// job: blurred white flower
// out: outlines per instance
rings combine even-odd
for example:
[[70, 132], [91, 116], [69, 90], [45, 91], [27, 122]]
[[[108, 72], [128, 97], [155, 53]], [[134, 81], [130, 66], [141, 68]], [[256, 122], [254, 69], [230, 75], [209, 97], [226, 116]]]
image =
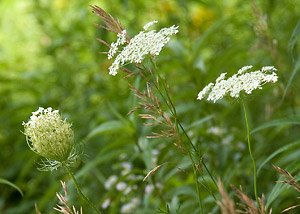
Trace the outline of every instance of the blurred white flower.
[[155, 156], [159, 155], [159, 150], [157, 149], [153, 149], [152, 151], [152, 155], [156, 155]]
[[245, 150], [246, 148], [246, 146], [244, 142], [238, 142], [237, 144], [237, 148], [240, 150]]
[[[117, 70], [122, 66], [128, 63], [141, 63], [143, 59], [144, 59], [146, 55], [155, 56], [159, 55], [159, 54], [162, 49], [169, 41], [171, 35], [178, 33], [178, 26], [172, 26], [168, 28], [164, 28], [157, 32], [156, 30], [148, 31], [148, 28], [157, 21], [154, 21], [149, 23], [144, 26], [145, 31], [142, 31], [130, 40], [129, 44], [123, 48], [121, 52], [118, 54], [113, 63], [109, 68], [109, 74], [113, 75], [117, 75]], [[111, 59], [118, 50], [119, 46], [125, 44], [125, 33], [127, 32], [122, 33], [118, 35], [119, 38], [116, 43], [112, 43], [109, 51], [108, 58]]]
[[111, 202], [109, 198], [108, 198], [106, 199], [105, 199], [101, 206], [104, 210], [105, 209], [110, 205], [110, 201]]
[[208, 134], [213, 134], [217, 136], [219, 136], [223, 135], [226, 131], [226, 130], [216, 126], [212, 126], [214, 127], [210, 127], [207, 131]]
[[150, 184], [148, 184], [147, 186], [146, 184], [145, 191], [146, 195], [147, 193], [151, 193], [154, 188], [154, 185]]
[[116, 185], [116, 189], [119, 191], [123, 191], [127, 186], [128, 185], [124, 182], [120, 182]]
[[156, 183], [156, 185], [155, 186], [159, 189], [163, 189], [164, 186], [160, 183]]
[[122, 169], [121, 174], [122, 176], [126, 175], [131, 172], [132, 168], [132, 163], [128, 162], [122, 162], [122, 165], [121, 163], [123, 170]]
[[130, 186], [126, 188], [124, 192], [124, 195], [126, 195], [130, 193], [132, 189]]
[[136, 207], [136, 205], [132, 203], [129, 203], [122, 205], [121, 209], [121, 213], [129, 213], [133, 212], [133, 211]]
[[229, 135], [223, 138], [221, 143], [224, 145], [229, 145], [232, 141], [234, 138], [232, 135]]
[[136, 205], [142, 204], [141, 203], [141, 199], [137, 197], [133, 197], [135, 198], [132, 198], [131, 202]]
[[203, 90], [199, 92], [197, 100], [200, 100], [206, 97], [207, 101], [211, 100], [215, 103], [218, 100], [223, 98], [227, 93], [232, 97], [239, 97], [240, 92], [243, 91], [247, 93], [247, 94], [251, 94], [252, 91], [256, 89], [262, 89], [263, 85], [270, 82], [275, 83], [278, 79], [276, 72], [275, 74], [276, 68], [273, 66], [268, 66], [264, 67], [260, 70], [252, 72], [246, 72], [253, 67], [251, 66], [245, 66], [239, 70], [237, 74], [235, 74], [231, 77], [225, 80], [226, 73], [222, 73], [217, 79], [215, 84], [210, 82]]
[[153, 165], [157, 165], [158, 157], [156, 156], [152, 156], [151, 158], [151, 162]]
[[108, 190], [115, 184], [118, 179], [119, 178], [115, 175], [111, 175], [113, 176], [110, 176], [104, 184], [105, 189]]

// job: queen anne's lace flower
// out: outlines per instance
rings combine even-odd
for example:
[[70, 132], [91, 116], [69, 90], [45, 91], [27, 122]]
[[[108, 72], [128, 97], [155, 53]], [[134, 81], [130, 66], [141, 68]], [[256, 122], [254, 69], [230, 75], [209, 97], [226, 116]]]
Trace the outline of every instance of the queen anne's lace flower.
[[251, 94], [252, 91], [256, 89], [262, 89], [263, 85], [270, 82], [275, 83], [278, 79], [276, 72], [275, 74], [276, 68], [273, 66], [268, 66], [264, 67], [260, 70], [252, 72], [246, 72], [253, 67], [251, 66], [245, 66], [239, 70], [237, 74], [235, 74], [231, 77], [225, 80], [226, 73], [222, 73], [217, 79], [215, 84], [210, 82], [203, 90], [199, 92], [198, 96], [198, 100], [205, 98], [214, 102], [214, 103], [218, 100], [223, 98], [227, 93], [232, 97], [239, 97], [240, 92], [243, 91], [247, 93], [247, 94]]
[[73, 132], [71, 128], [71, 124], [61, 118], [58, 110], [54, 110], [50, 107], [46, 109], [40, 107], [37, 111], [33, 112], [32, 115], [27, 123], [23, 122], [24, 130], [25, 128], [24, 134], [26, 135], [27, 143], [31, 150], [42, 156], [51, 160], [44, 162], [48, 164], [54, 168], [58, 167], [60, 162], [65, 162], [67, 165], [71, 159], [74, 160], [75, 156], [71, 151], [74, 145], [74, 138]]
[[[157, 32], [154, 30], [148, 31], [148, 28], [158, 21], [154, 21], [149, 23], [144, 26], [145, 31], [142, 31], [130, 40], [129, 44], [127, 46], [123, 47], [122, 51], [118, 54], [113, 63], [109, 68], [109, 74], [116, 75], [119, 68], [127, 63], [141, 63], [143, 59], [144, 59], [146, 55], [155, 56], [159, 55], [159, 54], [162, 49], [169, 41], [171, 35], [178, 33], [178, 26], [172, 26], [168, 28], [164, 28]], [[124, 31], [120, 34], [118, 34], [118, 39], [116, 43], [112, 43], [108, 55], [108, 59], [111, 59], [117, 52], [120, 46], [126, 44], [125, 34], [126, 36], [126, 31]]]

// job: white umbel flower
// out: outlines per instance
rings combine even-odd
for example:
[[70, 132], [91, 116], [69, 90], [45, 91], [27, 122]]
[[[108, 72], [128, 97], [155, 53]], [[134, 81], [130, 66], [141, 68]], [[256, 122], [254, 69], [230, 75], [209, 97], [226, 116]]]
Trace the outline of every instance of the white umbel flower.
[[[145, 31], [142, 31], [130, 40], [129, 44], [123, 48], [121, 52], [117, 55], [114, 62], [109, 68], [109, 74], [113, 75], [117, 75], [117, 70], [122, 66], [128, 63], [141, 63], [143, 59], [144, 59], [146, 55], [155, 56], [159, 55], [159, 54], [162, 49], [169, 41], [171, 35], [178, 33], [178, 26], [172, 26], [168, 28], [164, 28], [157, 32], [154, 30], [148, 31], [148, 28], [158, 21], [154, 21], [149, 23], [144, 26]], [[126, 31], [124, 31], [120, 34], [118, 34], [118, 39], [116, 43], [112, 43], [109, 51], [108, 58], [112, 58], [118, 51], [120, 45], [124, 45], [126, 41], [125, 37]]]
[[24, 133], [26, 136], [27, 143], [31, 150], [44, 157], [48, 159], [43, 162], [43, 170], [50, 170], [57, 169], [63, 161], [66, 164], [71, 164], [77, 157], [74, 147], [74, 136], [73, 132], [71, 128], [71, 124], [61, 118], [58, 110], [54, 110], [50, 107], [46, 109], [40, 107], [37, 111], [33, 112], [32, 115], [27, 123], [23, 122], [24, 129]]
[[214, 103], [218, 100], [223, 98], [224, 96], [228, 94], [232, 97], [238, 98], [241, 91], [243, 91], [250, 95], [254, 89], [262, 89], [262, 86], [267, 83], [275, 83], [278, 79], [278, 75], [274, 72], [278, 70], [272, 66], [268, 66], [264, 67], [260, 70], [252, 72], [246, 72], [253, 67], [251, 66], [245, 66], [239, 70], [237, 74], [235, 74], [231, 77], [225, 80], [226, 73], [223, 73], [217, 78], [216, 83], [209, 83], [203, 90], [199, 92], [197, 99], [201, 100], [205, 98], [209, 101], [213, 101]]

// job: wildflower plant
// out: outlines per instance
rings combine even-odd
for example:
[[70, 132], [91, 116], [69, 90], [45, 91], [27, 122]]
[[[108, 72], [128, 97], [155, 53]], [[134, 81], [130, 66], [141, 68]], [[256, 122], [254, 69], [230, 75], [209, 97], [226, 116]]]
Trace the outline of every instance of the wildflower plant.
[[[119, 69], [130, 74], [125, 77], [130, 77], [139, 73], [146, 82], [146, 92], [141, 92], [136, 88], [129, 84], [131, 89], [140, 101], [138, 106], [128, 113], [132, 113], [139, 109], [144, 109], [148, 114], [139, 114], [140, 118], [153, 121], [145, 125], [159, 125], [162, 130], [158, 133], [152, 132], [153, 136], [147, 138], [169, 138], [174, 140], [174, 145], [181, 150], [183, 154], [189, 157], [193, 170], [200, 211], [203, 213], [202, 203], [200, 193], [200, 184], [197, 178], [200, 176], [204, 182], [200, 182], [208, 192], [215, 198], [210, 186], [207, 183], [203, 174], [202, 167], [203, 165], [216, 189], [218, 188], [215, 180], [204, 162], [200, 150], [196, 147], [187, 134], [184, 128], [178, 118], [175, 106], [170, 96], [169, 87], [166, 80], [160, 74], [156, 64], [156, 58], [160, 53], [162, 49], [170, 40], [171, 36], [178, 33], [178, 26], [174, 25], [168, 28], [163, 28], [158, 31], [154, 30], [149, 30], [158, 21], [152, 21], [143, 26], [144, 29], [132, 38], [130, 38], [127, 32], [122, 26], [119, 20], [114, 18], [99, 7], [95, 6], [91, 6], [92, 10], [104, 21], [105, 25], [96, 25], [99, 27], [117, 34], [117, 41], [109, 44], [101, 39], [96, 39], [110, 48], [109, 51], [103, 53], [108, 55], [108, 59], [115, 58], [112, 64], [109, 68], [109, 74], [116, 75]], [[138, 73], [126, 69], [125, 66], [130, 63], [135, 64], [138, 70]], [[161, 106], [167, 106], [167, 110]], [[149, 176], [156, 170], [152, 171]], [[139, 145], [137, 145], [140, 151]]]
[[61, 118], [58, 110], [54, 110], [50, 107], [46, 109], [40, 107], [37, 111], [33, 112], [32, 115], [27, 123], [23, 122], [24, 129], [24, 133], [26, 137], [27, 143], [30, 149], [36, 153], [46, 158], [46, 162], [45, 160], [44, 163], [49, 163], [49, 165], [45, 165], [42, 169], [47, 170], [51, 170], [56, 169], [63, 164], [69, 165], [75, 161], [78, 156], [76, 153], [74, 145], [74, 134], [71, 128], [71, 124]]
[[[32, 115], [27, 123], [23, 122], [24, 132], [29, 148], [39, 155], [40, 155], [46, 158], [46, 160], [42, 162], [42, 170], [52, 170], [56, 169], [61, 166], [64, 167], [73, 180], [76, 188], [81, 198], [91, 206], [97, 213], [101, 213], [96, 207], [82, 192], [76, 180], [74, 175], [69, 166], [75, 161], [78, 156], [78, 152], [76, 152], [74, 140], [74, 134], [71, 128], [71, 124], [61, 118], [58, 110], [54, 110], [50, 107], [45, 109], [41, 107], [36, 111], [32, 113]], [[62, 207], [58, 207], [62, 209], [58, 211], [66, 209]], [[64, 197], [58, 197], [61, 199]]]
[[244, 66], [235, 74], [231, 77], [225, 80], [226, 73], [222, 73], [216, 80], [216, 83], [209, 83], [203, 90], [199, 92], [197, 99], [201, 100], [205, 98], [209, 101], [213, 101], [214, 103], [218, 100], [223, 98], [227, 94], [234, 98], [241, 98], [243, 106], [246, 124], [247, 130], [248, 144], [248, 148], [250, 156], [252, 160], [253, 167], [254, 183], [254, 191], [256, 200], [261, 207], [259, 199], [257, 195], [257, 172], [255, 160], [253, 156], [252, 151], [250, 139], [250, 132], [245, 102], [243, 98], [242, 93], [251, 94], [253, 90], [258, 89], [262, 89], [262, 86], [268, 83], [273, 83], [277, 82], [278, 78], [276, 73], [277, 69], [272, 66], [268, 66], [264, 67], [260, 70], [252, 72], [248, 72], [253, 66]]

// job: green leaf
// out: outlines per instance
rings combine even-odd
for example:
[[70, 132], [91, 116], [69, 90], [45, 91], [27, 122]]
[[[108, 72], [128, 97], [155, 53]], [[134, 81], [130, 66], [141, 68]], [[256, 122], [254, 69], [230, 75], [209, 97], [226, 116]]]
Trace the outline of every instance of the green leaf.
[[17, 186], [11, 182], [5, 179], [1, 178], [0, 179], [0, 183], [9, 185], [10, 186], [14, 188], [23, 196], [23, 193], [21, 189]]
[[282, 183], [276, 183], [275, 187], [272, 190], [269, 196], [268, 197], [267, 203], [266, 206], [268, 208], [272, 202], [276, 199], [277, 199], [277, 198], [282, 191], [288, 189], [288, 185], [286, 185]]
[[300, 141], [295, 141], [297, 142], [294, 142], [282, 147], [274, 152], [269, 156], [268, 157], [259, 167], [257, 171], [257, 173], [258, 175], [263, 166], [273, 158], [279, 154], [283, 152], [296, 146], [300, 145]]
[[123, 122], [119, 121], [113, 120], [112, 121], [108, 121], [103, 123], [91, 131], [88, 135], [86, 140], [88, 140], [101, 134], [106, 132], [110, 132], [117, 131], [124, 128], [125, 127]]
[[187, 129], [194, 128], [192, 127], [197, 127], [202, 126], [200, 125], [207, 121], [211, 120], [214, 116], [215, 115], [210, 115], [203, 118], [201, 118], [201, 119], [194, 122], [187, 127]]
[[289, 41], [289, 52], [290, 52], [293, 59], [294, 61], [293, 50], [296, 43], [299, 38], [300, 34], [300, 20], [299, 20], [295, 28], [294, 29]]
[[296, 74], [300, 67], [300, 55], [299, 55], [294, 67], [293, 71], [290, 77], [284, 92], [283, 96], [281, 100], [282, 103], [290, 86]]
[[263, 124], [264, 125], [259, 126], [251, 131], [251, 135], [252, 134], [259, 131], [267, 128], [276, 126], [289, 125], [296, 124], [296, 125], [300, 124], [300, 116], [293, 116], [295, 117], [291, 117], [279, 119], [268, 122]]

